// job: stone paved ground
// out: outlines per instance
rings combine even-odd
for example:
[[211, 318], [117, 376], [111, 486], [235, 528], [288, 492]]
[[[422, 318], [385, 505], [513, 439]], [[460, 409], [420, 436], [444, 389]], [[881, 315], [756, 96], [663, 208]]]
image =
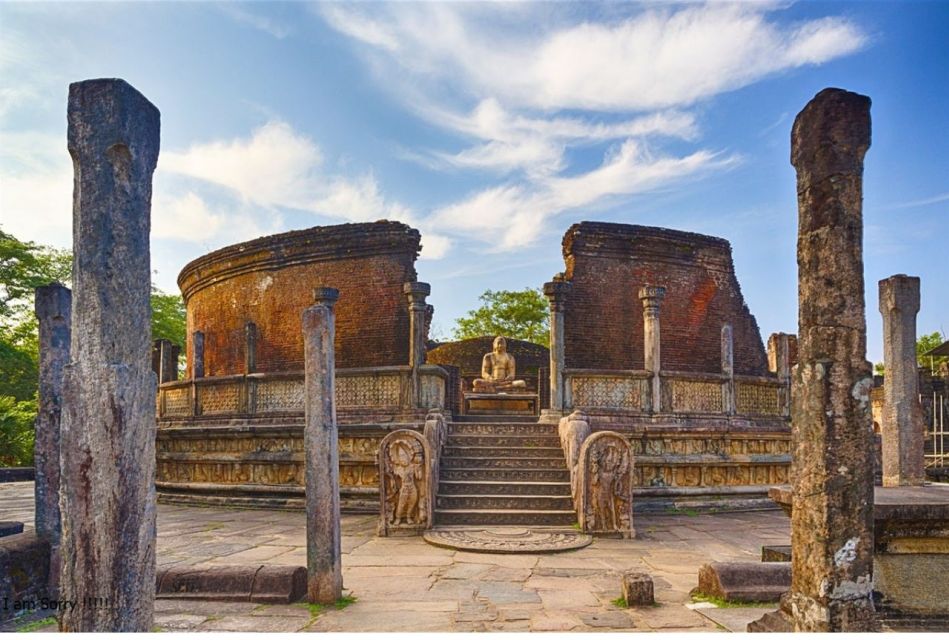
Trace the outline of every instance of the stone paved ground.
[[[434, 547], [417, 538], [376, 538], [374, 515], [345, 515], [342, 524], [344, 586], [357, 600], [343, 610], [329, 609], [315, 615], [304, 605], [275, 606], [201, 601], [157, 600], [156, 624], [164, 630], [256, 631], [604, 631], [626, 629], [641, 631], [714, 631], [721, 628], [700, 613], [686, 608], [700, 565], [708, 561], [758, 560], [762, 544], [789, 544], [789, 519], [779, 511], [708, 515], [641, 515], [635, 522], [638, 535], [635, 540], [599, 539], [585, 549], [555, 554], [533, 555], [481, 554]], [[158, 566], [177, 564], [214, 566], [257, 563], [305, 565], [305, 530], [303, 513], [159, 505]], [[619, 596], [622, 571], [641, 570], [653, 575], [658, 606], [625, 610], [610, 602]], [[0, 520], [18, 519], [32, 525], [32, 483], [0, 484]]]

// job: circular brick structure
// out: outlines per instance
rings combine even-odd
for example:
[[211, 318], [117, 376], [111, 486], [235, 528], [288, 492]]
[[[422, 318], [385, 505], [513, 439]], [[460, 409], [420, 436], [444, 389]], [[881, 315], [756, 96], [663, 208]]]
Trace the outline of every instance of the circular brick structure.
[[[187, 307], [188, 357], [187, 378], [193, 377], [193, 333], [198, 330], [205, 335], [204, 374], [209, 377], [248, 373], [299, 371], [303, 369], [302, 311], [313, 304], [313, 289], [328, 286], [340, 290], [336, 324], [337, 366], [341, 368], [402, 365], [408, 363], [409, 319], [403, 284], [417, 280], [414, 262], [421, 248], [419, 232], [402, 223], [382, 221], [374, 223], [348, 224], [314, 228], [264, 237], [220, 249], [188, 263], [177, 279]], [[247, 371], [248, 322], [256, 344], [252, 371]]]

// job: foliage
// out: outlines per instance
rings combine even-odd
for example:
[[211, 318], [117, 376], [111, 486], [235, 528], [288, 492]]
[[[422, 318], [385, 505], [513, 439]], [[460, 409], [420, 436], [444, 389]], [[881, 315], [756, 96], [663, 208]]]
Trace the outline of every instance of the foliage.
[[493, 336], [502, 335], [509, 338], [524, 340], [549, 347], [548, 303], [540, 290], [528, 288], [522, 291], [513, 291], [505, 290], [497, 291], [487, 290], [478, 298], [482, 303], [479, 308], [468, 312], [465, 317], [457, 319], [454, 334], [456, 340], [485, 336]]
[[152, 340], [165, 339], [184, 347], [186, 339], [186, 312], [182, 297], [178, 294], [167, 294], [153, 286], [151, 296], [152, 317], [151, 326]]
[[[920, 366], [929, 367], [931, 363], [934, 369], [938, 369], [940, 365], [949, 361], [949, 357], [943, 356], [923, 356], [924, 353], [941, 345], [946, 341], [946, 337], [938, 331], [928, 334], [920, 336], [917, 340], [916, 347], [917, 359]], [[932, 363], [929, 362], [932, 357]]]
[[615, 606], [622, 609], [629, 608], [626, 599], [622, 596], [618, 597], [613, 599], [609, 602]]
[[0, 395], [0, 466], [31, 466], [33, 462], [33, 451], [35, 430], [34, 423], [37, 412], [37, 406], [35, 400], [18, 401], [13, 396]]
[[71, 257], [70, 252], [28, 242], [23, 242], [0, 229], [0, 323], [7, 325], [19, 323], [32, 310], [33, 294], [34, 288], [58, 281], [68, 283], [71, 271]]

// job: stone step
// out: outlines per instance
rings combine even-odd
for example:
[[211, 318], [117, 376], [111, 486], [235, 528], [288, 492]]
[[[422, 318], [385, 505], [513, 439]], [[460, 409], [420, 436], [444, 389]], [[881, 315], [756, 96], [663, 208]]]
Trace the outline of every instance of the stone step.
[[571, 496], [528, 495], [439, 495], [436, 498], [436, 509], [451, 510], [508, 510], [531, 511], [566, 511], [574, 509]]
[[543, 435], [558, 436], [557, 425], [547, 424], [506, 422], [502, 423], [489, 423], [483, 422], [461, 423], [454, 422], [449, 425], [449, 435]]
[[453, 435], [448, 436], [447, 445], [452, 446], [485, 447], [510, 447], [514, 448], [533, 447], [561, 448], [560, 439], [555, 435], [517, 434], [477, 435]]
[[569, 482], [542, 481], [538, 482], [499, 480], [439, 480], [438, 491], [440, 495], [517, 495], [570, 496], [571, 490]]
[[444, 448], [442, 454], [442, 460], [449, 458], [462, 458], [466, 459], [479, 458], [492, 458], [496, 459], [517, 458], [549, 458], [554, 459], [563, 456], [562, 449], [558, 447], [485, 447], [453, 446], [449, 445]]
[[486, 469], [500, 469], [523, 470], [535, 469], [566, 470], [566, 465], [563, 455], [552, 457], [521, 456], [501, 457], [464, 457], [442, 456], [440, 463], [441, 469], [479, 468]]
[[435, 509], [435, 525], [483, 525], [487, 526], [512, 525], [557, 526], [571, 526], [578, 520], [573, 510], [539, 510], [521, 511], [513, 510], [473, 509], [461, 510]]
[[445, 464], [443, 459], [440, 471], [440, 482], [451, 481], [488, 481], [507, 482], [513, 484], [524, 482], [556, 482], [569, 484], [570, 476], [564, 464], [562, 468], [536, 469], [477, 467], [468, 467], [460, 466], [449, 469]]

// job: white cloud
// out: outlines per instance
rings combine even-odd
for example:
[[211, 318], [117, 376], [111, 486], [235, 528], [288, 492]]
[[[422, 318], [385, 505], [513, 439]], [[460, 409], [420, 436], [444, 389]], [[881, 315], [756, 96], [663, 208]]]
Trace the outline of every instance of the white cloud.
[[503, 13], [456, 4], [395, 3], [367, 8], [357, 5], [324, 7], [321, 14], [333, 28], [390, 56], [390, 60], [422, 77], [427, 76], [439, 82], [460, 83], [462, 89], [474, 94], [495, 96], [513, 105], [545, 109], [647, 110], [686, 106], [720, 93], [742, 87], [776, 73], [807, 64], [819, 64], [861, 49], [868, 38], [858, 26], [842, 18], [821, 18], [786, 27], [769, 18], [774, 5], [739, 3], [649, 7], [621, 20], [563, 25], [546, 17], [557, 10], [548, 3], [536, 5], [534, 20], [508, 21]]
[[290, 35], [291, 29], [286, 25], [280, 23], [268, 17], [257, 14], [248, 10], [237, 3], [221, 3], [214, 5], [219, 9], [237, 22], [247, 25], [264, 32], [278, 39], [282, 39]]
[[582, 207], [591, 207], [611, 197], [639, 194], [700, 172], [731, 167], [740, 160], [734, 155], [724, 156], [706, 151], [699, 151], [683, 158], [654, 157], [636, 141], [629, 139], [604, 160], [601, 166], [586, 173], [570, 177], [553, 177], [533, 183], [492, 187], [476, 193], [465, 200], [442, 208], [435, 212], [432, 224], [434, 228], [473, 234], [503, 250], [529, 244], [539, 236], [548, 218]]

